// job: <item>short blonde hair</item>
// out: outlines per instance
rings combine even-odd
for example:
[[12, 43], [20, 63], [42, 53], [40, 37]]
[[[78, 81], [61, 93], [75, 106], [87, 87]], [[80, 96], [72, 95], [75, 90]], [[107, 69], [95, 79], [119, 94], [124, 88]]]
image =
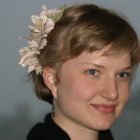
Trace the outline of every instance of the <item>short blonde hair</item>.
[[[138, 64], [137, 54], [139, 47], [139, 43], [137, 35], [133, 28], [129, 24], [126, 19], [123, 18], [113, 11], [91, 4], [85, 4], [81, 5], [75, 5], [66, 9], [61, 19], [55, 24], [55, 28], [49, 34], [47, 38], [48, 42], [44, 49], [42, 50], [40, 55], [38, 58], [43, 68], [47, 67], [51, 67], [55, 69], [58, 73], [56, 76], [59, 82], [59, 71], [62, 65], [66, 60], [79, 56], [82, 52], [86, 51], [90, 53], [104, 48], [111, 43], [111, 47], [107, 53], [107, 55], [123, 52], [129, 51], [131, 55], [132, 65], [133, 69], [137, 69], [136, 68]], [[38, 75], [34, 72], [32, 72], [31, 75], [33, 79], [34, 84], [36, 93], [38, 97], [52, 104], [52, 99], [53, 97], [51, 92], [45, 84], [43, 80], [42, 75]]]

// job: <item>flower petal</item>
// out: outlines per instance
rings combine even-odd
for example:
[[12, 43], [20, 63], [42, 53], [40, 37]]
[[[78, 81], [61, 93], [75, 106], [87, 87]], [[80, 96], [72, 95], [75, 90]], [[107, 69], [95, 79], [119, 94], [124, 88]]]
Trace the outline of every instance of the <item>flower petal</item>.
[[37, 25], [38, 23], [39, 17], [37, 15], [33, 15], [32, 14], [31, 19], [33, 23], [33, 24]]
[[45, 32], [49, 33], [54, 27], [55, 24], [54, 21], [50, 18], [49, 17], [46, 23]]
[[46, 13], [48, 17], [53, 17], [56, 13], [60, 13], [62, 11], [60, 10], [55, 9], [51, 9], [46, 12]]
[[21, 57], [19, 64], [22, 65], [27, 65], [29, 63], [29, 59], [31, 59], [35, 53], [36, 52], [28, 52], [23, 55]]
[[36, 74], [39, 74], [40, 72], [40, 75], [42, 71], [42, 67], [41, 66], [37, 66], [39, 67], [36, 67]]
[[44, 47], [45, 47], [47, 43], [47, 39], [45, 38], [44, 38], [40, 41], [39, 48], [40, 49], [44, 49]]
[[32, 48], [37, 48], [38, 47], [38, 43], [34, 40], [30, 40], [32, 41], [28, 41], [29, 46]]

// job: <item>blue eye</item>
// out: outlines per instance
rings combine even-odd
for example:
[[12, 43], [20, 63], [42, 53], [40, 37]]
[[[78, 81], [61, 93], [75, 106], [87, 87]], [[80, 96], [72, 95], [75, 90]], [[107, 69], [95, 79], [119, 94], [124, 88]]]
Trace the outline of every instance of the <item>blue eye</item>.
[[88, 70], [86, 71], [88, 74], [95, 75], [99, 72], [96, 70]]
[[118, 77], [122, 78], [126, 78], [130, 77], [130, 73], [126, 72], [121, 72], [123, 73], [118, 74]]

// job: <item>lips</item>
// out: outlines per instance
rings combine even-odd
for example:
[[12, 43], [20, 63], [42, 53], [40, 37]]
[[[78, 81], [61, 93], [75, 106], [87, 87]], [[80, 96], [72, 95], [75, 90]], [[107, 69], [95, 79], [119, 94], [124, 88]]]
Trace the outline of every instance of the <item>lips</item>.
[[116, 106], [117, 105], [111, 104], [112, 105], [100, 104], [91, 104], [91, 106], [95, 108], [97, 110], [103, 113], [111, 113], [115, 112]]

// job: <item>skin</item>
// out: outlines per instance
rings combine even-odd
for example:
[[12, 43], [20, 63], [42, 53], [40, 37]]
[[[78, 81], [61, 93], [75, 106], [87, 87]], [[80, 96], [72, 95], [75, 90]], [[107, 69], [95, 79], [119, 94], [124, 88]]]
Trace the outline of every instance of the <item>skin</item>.
[[[63, 129], [68, 133], [72, 140], [80, 139], [81, 140], [98, 140], [98, 134], [99, 130], [105, 130], [111, 127], [112, 123], [116, 120], [122, 111], [129, 97], [130, 87], [131, 62], [130, 53], [124, 53], [119, 55], [111, 56], [103, 56], [105, 49], [102, 50], [98, 51], [92, 53], [84, 52], [79, 56], [75, 58], [69, 60], [65, 62], [62, 66], [60, 74], [60, 82], [55, 86], [55, 71], [51, 68], [45, 68], [43, 74], [44, 80], [46, 84], [51, 90], [53, 94], [54, 98], [56, 98], [55, 110], [55, 114], [54, 121]], [[97, 105], [98, 107], [93, 106]]]

